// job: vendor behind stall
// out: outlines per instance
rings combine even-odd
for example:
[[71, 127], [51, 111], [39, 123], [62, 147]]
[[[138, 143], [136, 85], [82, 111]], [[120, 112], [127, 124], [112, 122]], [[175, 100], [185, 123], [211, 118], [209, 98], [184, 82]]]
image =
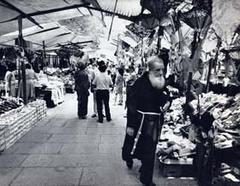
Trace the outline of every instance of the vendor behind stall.
[[16, 97], [16, 84], [17, 86], [14, 70], [15, 72], [16, 66], [16, 65], [12, 63], [9, 63], [8, 67], [6, 68], [8, 68], [6, 73], [5, 76], [4, 81], [5, 79], [5, 90], [6, 96], [9, 96]]
[[[25, 65], [26, 69], [26, 95], [29, 100], [34, 100], [35, 98], [35, 82], [38, 81], [38, 78], [36, 74], [29, 63], [28, 63]], [[23, 85], [22, 80], [21, 80], [19, 88], [19, 92], [18, 93], [19, 97], [23, 97]]]

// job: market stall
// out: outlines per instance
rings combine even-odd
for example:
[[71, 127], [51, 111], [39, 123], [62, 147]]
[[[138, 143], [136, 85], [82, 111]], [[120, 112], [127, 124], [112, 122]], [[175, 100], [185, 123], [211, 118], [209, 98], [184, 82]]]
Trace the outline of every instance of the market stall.
[[[202, 1], [189, 3], [185, 1], [173, 3], [166, 1], [152, 2], [148, 4], [143, 2], [143, 7], [149, 10], [155, 18], [160, 18], [160, 25], [150, 30], [139, 29], [139, 24], [131, 24], [130, 29], [126, 36], [132, 35], [132, 39], [137, 35], [141, 36], [142, 43], [137, 51], [138, 56], [142, 56], [141, 62], [144, 63], [144, 59], [154, 54], [158, 54], [166, 63], [167, 83], [175, 88], [179, 90], [179, 95], [173, 98], [172, 105], [165, 118], [156, 152], [158, 156], [159, 162], [164, 176], [170, 177], [193, 176], [197, 178], [200, 185], [208, 185], [221, 184], [225, 185], [238, 184], [240, 179], [239, 174], [239, 151], [237, 150], [239, 146], [239, 119], [237, 116], [239, 112], [239, 95], [240, 91], [239, 74], [239, 50], [237, 49], [239, 45], [239, 31], [237, 28], [240, 23], [238, 18], [231, 19], [232, 15], [227, 9], [232, 9], [235, 13], [237, 8], [232, 5], [237, 1], [232, 1], [225, 6], [219, 6], [226, 3], [215, 0], [213, 4], [209, 1]], [[156, 9], [157, 6], [163, 10], [160, 14]], [[226, 10], [226, 18], [222, 15]], [[164, 16], [162, 15], [165, 10], [167, 12]]]
[[11, 98], [1, 98], [0, 105], [1, 110], [0, 113], [0, 150], [1, 152], [7, 149], [13, 145], [15, 143], [33, 127], [41, 120], [46, 116], [46, 105], [45, 101], [41, 100], [37, 100], [28, 104], [29, 105], [24, 105], [22, 100], [21, 99]]
[[[34, 12], [27, 14], [13, 7], [4, 0], [3, 13], [9, 6], [16, 17], [11, 17], [9, 12], [2, 20], [2, 35], [0, 41], [3, 45], [10, 45], [18, 49], [18, 54], [13, 60], [16, 66], [16, 90], [22, 88], [23, 100], [11, 97], [7, 98], [2, 96], [11, 91], [6, 89], [7, 82], [4, 78], [0, 78], [0, 150], [5, 150], [11, 146], [46, 114], [46, 107], [53, 107], [63, 102], [65, 92], [74, 93], [74, 80], [73, 76], [76, 64], [82, 61], [83, 55], [87, 65], [88, 58], [87, 51], [94, 57], [106, 60], [109, 66], [122, 67], [130, 73], [136, 73], [139, 78], [146, 69], [148, 58], [155, 55], [163, 59], [165, 68], [166, 84], [171, 94], [171, 107], [165, 115], [156, 153], [164, 177], [196, 177], [200, 185], [240, 185], [240, 179], [240, 147], [240, 55], [240, 5], [238, 0], [225, 1], [221, 0], [169, 0], [113, 1], [109, 0], [101, 1], [87, 1], [79, 1], [78, 3], [62, 1], [45, 4], [48, 8], [59, 7], [54, 9], [44, 10], [44, 6], [31, 3], [24, 6], [19, 2], [11, 1], [28, 12]], [[37, 101], [29, 100], [27, 96], [26, 62], [32, 63], [35, 71], [38, 70], [38, 80], [35, 85]], [[113, 28], [114, 16], [118, 16], [132, 22], [125, 27], [118, 23], [122, 30], [122, 34], [117, 34]], [[28, 49], [38, 50], [38, 57], [34, 58]], [[10, 32], [17, 24], [8, 25], [18, 20], [18, 32]], [[1, 66], [7, 55], [6, 51], [1, 51]], [[56, 12], [69, 9], [73, 11], [61, 15]], [[47, 51], [53, 53], [56, 57], [48, 59]], [[23, 24], [24, 19], [28, 20], [31, 24]], [[89, 19], [90, 15], [97, 15], [93, 20]], [[108, 41], [104, 38], [108, 31]], [[32, 24], [37, 25], [28, 28]], [[23, 27], [28, 27], [26, 31]], [[132, 5], [134, 10], [128, 3]]]
[[47, 105], [47, 107], [52, 107], [57, 105], [63, 102], [64, 100], [65, 89], [63, 80], [56, 75], [60, 73], [60, 71], [55, 68], [46, 68], [45, 71], [46, 72], [42, 72], [39, 74], [39, 78], [38, 85], [36, 85], [36, 96], [45, 100]]

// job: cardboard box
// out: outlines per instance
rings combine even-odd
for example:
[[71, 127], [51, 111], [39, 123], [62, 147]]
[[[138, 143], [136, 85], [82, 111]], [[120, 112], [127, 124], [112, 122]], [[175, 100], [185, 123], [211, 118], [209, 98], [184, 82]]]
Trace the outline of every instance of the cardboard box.
[[175, 159], [168, 159], [162, 160], [160, 156], [159, 161], [159, 165], [161, 172], [162, 170], [162, 175], [165, 177], [194, 177], [194, 171], [192, 162], [193, 160], [192, 158], [182, 159], [179, 160]]

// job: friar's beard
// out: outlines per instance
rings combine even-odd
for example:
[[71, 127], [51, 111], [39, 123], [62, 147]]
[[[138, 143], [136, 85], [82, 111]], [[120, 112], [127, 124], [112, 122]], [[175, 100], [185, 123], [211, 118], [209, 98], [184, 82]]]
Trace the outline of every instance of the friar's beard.
[[152, 74], [149, 74], [149, 79], [151, 83], [151, 85], [155, 88], [159, 89], [160, 90], [164, 88], [165, 84], [165, 78], [162, 76], [157, 76], [157, 77]]

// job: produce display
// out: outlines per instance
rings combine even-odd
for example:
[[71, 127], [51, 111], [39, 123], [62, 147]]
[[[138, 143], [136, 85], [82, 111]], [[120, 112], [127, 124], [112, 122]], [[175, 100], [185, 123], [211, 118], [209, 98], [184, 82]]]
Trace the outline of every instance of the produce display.
[[63, 76], [61, 78], [63, 82], [67, 93], [73, 93], [74, 92], [75, 82], [73, 76], [71, 74], [67, 74], [69, 75]]
[[[74, 79], [72, 75], [72, 70], [69, 68], [60, 69], [58, 68], [46, 68], [44, 71], [44, 72], [48, 77], [48, 79], [56, 78], [58, 79], [56, 80], [59, 81], [63, 82], [64, 86], [66, 90], [66, 92], [72, 93], [74, 92], [74, 88], [75, 84]], [[55, 81], [56, 79], [54, 80]]]
[[[177, 171], [177, 165], [185, 166], [187, 165], [191, 165], [193, 158], [196, 153], [196, 142], [201, 143], [198, 137], [200, 131], [201, 136], [205, 143], [208, 138], [213, 141], [213, 145], [215, 149], [228, 151], [229, 149], [237, 147], [240, 145], [240, 116], [239, 118], [240, 110], [240, 95], [236, 95], [235, 97], [228, 97], [224, 94], [215, 94], [212, 92], [202, 94], [196, 99], [189, 103], [192, 109], [193, 118], [198, 118], [200, 123], [195, 124], [191, 117], [185, 116], [183, 109], [186, 101], [185, 98], [178, 98], [173, 100], [170, 110], [165, 115], [165, 120], [157, 147], [157, 155], [159, 156], [160, 164], [164, 165], [165, 167], [164, 171], [166, 176], [179, 176], [182, 174]], [[224, 171], [223, 171], [222, 175], [227, 175], [226, 179], [230, 179], [235, 181], [240, 180], [238, 175], [234, 173], [233, 169], [240, 171], [239, 166], [227, 168], [229, 174], [224, 174]], [[204, 117], [206, 113], [213, 118], [209, 131], [203, 130], [204, 126], [206, 122]], [[175, 166], [174, 170], [169, 168], [170, 164]], [[220, 172], [227, 169], [220, 168]]]
[[[202, 144], [206, 150], [206, 151], [202, 158], [210, 162], [211, 166], [197, 171], [203, 172], [208, 169], [212, 169], [212, 173], [210, 181], [218, 185], [240, 185], [240, 166], [239, 162], [240, 154], [239, 148], [240, 144], [240, 116], [239, 118], [240, 110], [240, 95], [238, 94], [233, 97], [229, 97], [225, 94], [215, 94], [210, 92], [201, 96], [200, 96], [198, 100], [191, 101], [191, 105], [194, 109], [194, 114], [198, 115], [201, 118], [205, 113], [209, 113], [213, 119], [211, 129], [208, 131], [204, 131], [200, 129], [203, 138], [205, 138]], [[214, 154], [212, 158], [208, 158], [212, 155], [210, 154]], [[204, 121], [200, 124], [204, 125]]]
[[[185, 103], [185, 98], [181, 97], [173, 100], [172, 104], [169, 111], [165, 114], [164, 123], [161, 133], [159, 141], [157, 147], [157, 155], [159, 159], [161, 165], [164, 166], [163, 171], [164, 176], [175, 176], [173, 177], [183, 176], [184, 172], [180, 171], [179, 166], [187, 166], [190, 171], [192, 167], [193, 157], [195, 153], [196, 146], [191, 140], [191, 123], [189, 119], [184, 118], [182, 105]], [[174, 170], [170, 167], [174, 165]]]
[[1, 115], [13, 109], [15, 109], [23, 105], [22, 99], [11, 97], [0, 97], [0, 115]]
[[[240, 144], [239, 140], [237, 140], [240, 136], [240, 116], [239, 118], [240, 110], [240, 95], [236, 95], [235, 97], [228, 97], [224, 94], [215, 94], [211, 92], [206, 94], [203, 94], [202, 98], [201, 96], [199, 101], [200, 107], [200, 113], [208, 112], [212, 115], [215, 120], [213, 121], [213, 125], [215, 129], [214, 141], [214, 145], [218, 148], [222, 149], [223, 148], [228, 148], [233, 146], [234, 145]], [[197, 100], [195, 100], [191, 102], [191, 104], [194, 109], [194, 112], [196, 115], [199, 109], [197, 109], [198, 105]]]
[[46, 116], [46, 104], [44, 100], [37, 100], [35, 101], [28, 104], [29, 105], [22, 106], [7, 112], [3, 115], [1, 115], [0, 122], [0, 151], [7, 149], [11, 146], [17, 141], [32, 128], [35, 124]]
[[47, 106], [50, 107], [55, 106], [58, 104], [62, 103], [64, 100], [64, 94], [65, 90], [64, 84], [62, 80], [56, 76], [52, 76], [48, 75], [42, 73], [42, 74], [39, 75], [39, 78], [38, 85], [40, 93], [39, 94], [43, 95], [43, 99], [47, 102]]

